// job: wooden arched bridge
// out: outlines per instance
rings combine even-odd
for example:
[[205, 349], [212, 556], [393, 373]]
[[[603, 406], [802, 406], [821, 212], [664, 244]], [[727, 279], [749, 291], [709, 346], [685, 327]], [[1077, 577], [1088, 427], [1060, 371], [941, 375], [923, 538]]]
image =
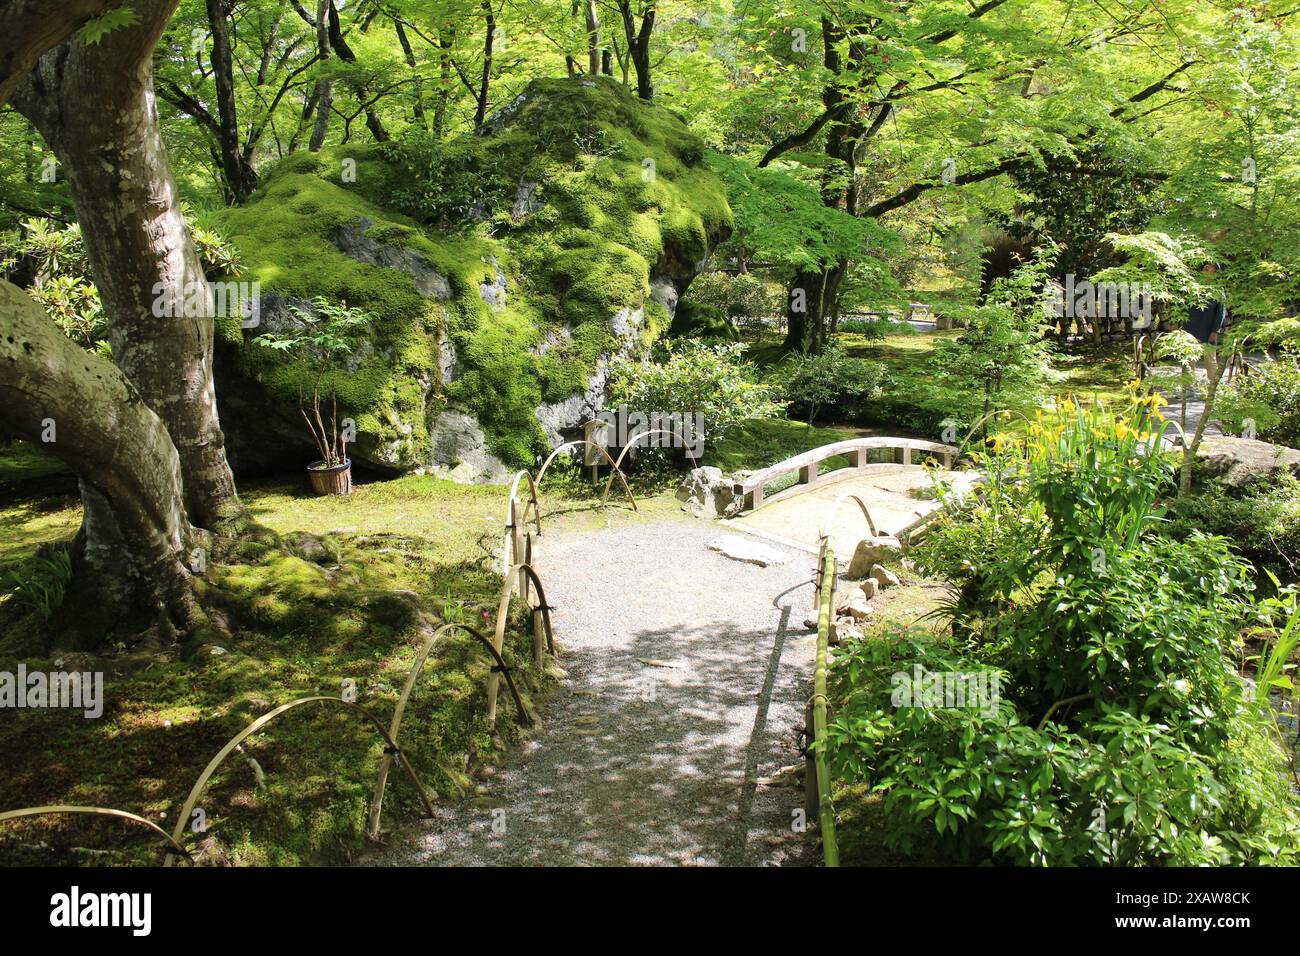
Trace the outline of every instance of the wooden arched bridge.
[[[738, 529], [811, 552], [819, 551], [823, 529], [840, 555], [852, 555], [854, 544], [868, 533], [896, 537], [904, 544], [917, 535], [940, 506], [934, 494], [934, 469], [948, 472], [943, 478], [959, 488], [974, 483], [974, 473], [956, 470], [962, 455], [960, 447], [920, 439], [883, 436], [867, 436], [824, 445], [786, 459], [738, 479], [731, 490], [741, 502], [741, 514], [729, 523]], [[822, 529], [829, 507], [836, 499], [854, 497], [868, 514], [867, 527], [854, 509], [832, 509], [832, 526]]]

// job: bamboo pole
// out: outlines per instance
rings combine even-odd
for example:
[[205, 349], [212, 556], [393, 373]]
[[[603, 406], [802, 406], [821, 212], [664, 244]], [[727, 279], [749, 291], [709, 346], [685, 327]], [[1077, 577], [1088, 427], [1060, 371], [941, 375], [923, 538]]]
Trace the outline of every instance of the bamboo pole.
[[836, 838], [829, 769], [826, 763], [824, 749], [827, 720], [827, 666], [830, 622], [834, 607], [834, 590], [836, 575], [836, 562], [832, 549], [826, 546], [819, 574], [820, 582], [820, 603], [818, 619], [818, 634], [812, 707], [818, 814], [825, 866], [839, 867], [839, 852]]

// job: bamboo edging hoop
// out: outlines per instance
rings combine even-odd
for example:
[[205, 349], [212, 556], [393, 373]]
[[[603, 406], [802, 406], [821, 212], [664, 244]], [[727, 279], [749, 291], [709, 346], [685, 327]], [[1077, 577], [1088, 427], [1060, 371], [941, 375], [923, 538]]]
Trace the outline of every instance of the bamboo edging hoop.
[[[282, 705], [256, 719], [233, 738], [213, 757], [194, 784], [182, 808], [171, 836], [171, 841], [178, 845], [196, 802], [214, 772], [242, 741], [280, 715], [297, 707], [315, 702], [338, 704], [365, 717], [374, 727], [387, 744], [386, 754], [396, 756], [414, 784], [429, 815], [435, 814], [427, 792], [409, 762], [401, 752], [392, 736], [374, 716], [359, 704], [330, 696], [314, 696], [298, 699]], [[164, 866], [171, 866], [171, 855], [169, 854]]]
[[190, 852], [176, 838], [151, 821], [136, 814], [115, 809], [90, 806], [64, 805], [49, 805], [45, 806], [26, 808], [0, 813], [0, 822], [7, 820], [40, 815], [71, 814], [97, 815], [123, 819], [142, 825], [162, 837], [168, 844], [168, 861], [173, 851], [188, 859], [192, 859]]

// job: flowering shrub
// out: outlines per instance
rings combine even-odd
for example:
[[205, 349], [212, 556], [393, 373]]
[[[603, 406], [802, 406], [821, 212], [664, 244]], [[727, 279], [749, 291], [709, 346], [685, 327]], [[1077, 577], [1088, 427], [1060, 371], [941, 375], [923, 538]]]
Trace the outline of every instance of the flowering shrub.
[[[927, 828], [954, 854], [1021, 864], [1242, 864], [1293, 858], [1300, 825], [1281, 775], [1285, 765], [1263, 715], [1228, 662], [1240, 632], [1251, 616], [1249, 569], [1221, 540], [1194, 533], [1176, 541], [1157, 533], [1159, 497], [1173, 487], [1173, 466], [1155, 442], [1160, 400], [1132, 393], [1123, 411], [1080, 407], [1067, 400], [1030, 422], [1024, 438], [999, 431], [978, 459], [987, 480], [974, 503], [944, 492], [946, 513], [917, 554], [924, 566], [944, 573], [960, 595], [949, 612], [972, 626], [943, 642], [913, 640], [904, 635], [852, 643], [837, 663], [843, 701], [832, 725], [830, 755], [843, 777], [867, 780], [884, 793], [891, 840], [905, 849]], [[984, 708], [894, 706], [886, 676], [919, 665], [929, 672], [997, 673], [1001, 697]]]

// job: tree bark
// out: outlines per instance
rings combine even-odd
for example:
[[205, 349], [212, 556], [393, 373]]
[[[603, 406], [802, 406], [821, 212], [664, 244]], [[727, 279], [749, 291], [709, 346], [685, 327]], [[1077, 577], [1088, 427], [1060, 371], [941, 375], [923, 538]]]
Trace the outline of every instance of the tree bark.
[[[67, 42], [46, 54], [16, 96], [15, 105], [35, 124], [63, 165], [85, 239], [88, 258], [109, 322], [109, 339], [116, 364], [167, 426], [179, 454], [190, 520], [214, 530], [225, 529], [243, 518], [218, 421], [212, 375], [213, 298], [180, 208], [176, 184], [160, 135], [151, 68], [153, 48], [177, 0], [140, 0], [136, 25], [112, 31], [95, 45]], [[168, 304], [180, 315], [158, 316], [155, 309]]]
[[180, 459], [166, 427], [123, 373], [105, 358], [86, 352], [66, 337], [37, 304], [10, 283], [0, 282], [0, 428], [49, 450], [79, 475], [85, 509], [82, 532], [75, 543], [73, 589], [64, 602], [83, 644], [92, 643], [124, 620], [138, 619], [189, 632], [207, 622], [193, 595], [186, 559], [191, 546], [200, 539], [186, 518]]
[[482, 4], [485, 26], [485, 35], [483, 53], [483, 60], [479, 90], [476, 95], [476, 109], [474, 119], [474, 129], [481, 129], [486, 119], [487, 107], [493, 60], [493, 52], [496, 29], [495, 16], [489, 0], [483, 0]]
[[596, 0], [584, 0], [583, 4], [588, 42], [588, 71], [591, 76], [597, 76], [601, 71], [601, 64], [599, 48], [599, 35], [600, 27], [599, 12], [596, 5]]
[[433, 135], [436, 140], [441, 140], [446, 132], [446, 116], [452, 89], [452, 75], [451, 52], [455, 42], [455, 32], [453, 27], [440, 28], [438, 39], [439, 55], [439, 85], [435, 108]]
[[638, 96], [647, 101], [653, 99], [653, 86], [651, 74], [650, 42], [656, 15], [654, 0], [646, 0], [641, 17], [640, 29], [636, 27], [631, 0], [619, 0], [618, 5], [622, 17], [629, 56], [636, 74]]
[[394, 23], [396, 34], [403, 52], [404, 59], [413, 79], [413, 116], [416, 123], [427, 132], [429, 128], [425, 110], [423, 84], [412, 46], [400, 19], [395, 19]]
[[837, 265], [824, 271], [804, 270], [797, 272], [791, 284], [787, 307], [787, 332], [783, 348], [814, 354], [822, 352], [827, 344], [830, 328], [830, 318], [834, 311], [840, 284], [846, 269], [841, 265]]
[[207, 10], [213, 41], [213, 47], [210, 59], [216, 91], [218, 118], [218, 136], [223, 175], [231, 198], [236, 205], [245, 204], [257, 185], [257, 177], [251, 166], [245, 160], [241, 147], [234, 88], [233, 61], [225, 0], [207, 0]]
[[118, 5], [117, 0], [11, 0], [0, 5], [0, 104], [5, 104], [44, 53], [56, 46], [91, 19]]
[[317, 5], [316, 27], [319, 67], [323, 74], [317, 81], [313, 97], [316, 119], [312, 135], [309, 141], [309, 151], [318, 152], [322, 149], [328, 132], [333, 91], [333, 83], [328, 74], [330, 66], [331, 48], [328, 25], [328, 15], [330, 7], [330, 0], [320, 0]]

